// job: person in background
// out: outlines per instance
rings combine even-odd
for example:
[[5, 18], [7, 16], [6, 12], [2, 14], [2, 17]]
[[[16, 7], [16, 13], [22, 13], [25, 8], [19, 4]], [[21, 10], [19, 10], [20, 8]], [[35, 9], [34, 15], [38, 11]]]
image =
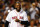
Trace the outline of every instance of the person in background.
[[0, 15], [0, 27], [4, 27], [4, 22], [2, 20], [3, 18], [2, 17], [4, 16]]
[[40, 9], [40, 0], [38, 2], [38, 6]]
[[38, 9], [39, 11], [40, 9], [40, 0], [38, 3], [36, 0], [35, 4]]
[[4, 15], [6, 14], [6, 15], [14, 9], [9, 3], [8, 7], [5, 8]]
[[39, 11], [37, 7], [36, 9], [35, 3], [32, 3], [32, 8], [30, 8], [30, 16], [32, 21], [31, 24], [32, 22], [31, 26], [34, 27], [34, 26], [35, 20], [37, 25], [38, 25], [38, 18], [35, 17], [37, 13], [38, 15]]
[[25, 2], [23, 0], [21, 3], [21, 8], [24, 12], [25, 10]]
[[40, 19], [40, 0], [39, 1], [39, 2], [35, 2], [37, 9], [38, 7], [39, 12], [36, 16], [36, 18], [39, 18], [36, 22], [38, 22], [39, 19]]
[[26, 2], [25, 7], [25, 12], [27, 13], [28, 21], [29, 21], [28, 25], [25, 26], [28, 26], [30, 25], [30, 11], [29, 13], [30, 7], [29, 2]]
[[39, 19], [40, 17], [40, 0], [39, 0], [38, 5], [39, 9], [38, 7], [39, 11]]

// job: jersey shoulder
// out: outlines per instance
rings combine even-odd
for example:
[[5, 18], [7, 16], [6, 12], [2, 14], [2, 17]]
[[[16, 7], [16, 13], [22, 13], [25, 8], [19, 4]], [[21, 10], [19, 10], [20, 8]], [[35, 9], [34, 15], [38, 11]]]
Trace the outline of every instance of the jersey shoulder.
[[34, 10], [32, 9], [34, 8], [30, 8], [30, 11]]
[[11, 11], [12, 12], [16, 11], [15, 10], [15, 9]]
[[35, 9], [38, 11], [38, 8]]
[[13, 10], [10, 12], [9, 11], [10, 14], [15, 12], [15, 9]]
[[24, 11], [23, 12], [24, 14], [28, 14]]

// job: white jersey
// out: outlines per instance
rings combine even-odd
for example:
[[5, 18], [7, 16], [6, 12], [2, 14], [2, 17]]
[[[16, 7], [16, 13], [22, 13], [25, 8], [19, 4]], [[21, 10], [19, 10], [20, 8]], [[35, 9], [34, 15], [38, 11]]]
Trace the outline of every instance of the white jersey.
[[36, 11], [38, 11], [38, 8], [33, 9], [35, 8], [31, 8], [30, 11], [31, 13], [32, 11], [31, 15], [31, 19], [35, 19]]
[[[16, 18], [22, 21], [28, 21], [27, 15], [25, 11], [23, 11], [17, 12], [16, 9], [12, 11], [8, 14], [8, 15], [6, 19], [7, 21], [11, 23], [10, 26], [11, 27], [20, 27], [20, 23], [19, 22], [15, 22], [15, 20]], [[23, 27], [24, 27], [24, 26], [23, 25]]]

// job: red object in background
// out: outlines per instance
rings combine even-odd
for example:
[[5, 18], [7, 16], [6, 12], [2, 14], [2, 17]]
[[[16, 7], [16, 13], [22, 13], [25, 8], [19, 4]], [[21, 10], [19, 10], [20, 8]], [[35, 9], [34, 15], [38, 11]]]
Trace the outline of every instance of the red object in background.
[[13, 4], [14, 4], [15, 0], [10, 0], [10, 3]]

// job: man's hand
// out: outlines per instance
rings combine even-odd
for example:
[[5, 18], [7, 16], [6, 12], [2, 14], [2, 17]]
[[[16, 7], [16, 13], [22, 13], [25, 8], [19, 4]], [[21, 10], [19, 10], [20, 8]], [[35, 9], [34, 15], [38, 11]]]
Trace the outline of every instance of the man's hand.
[[18, 19], [14, 20], [17, 22], [20, 22], [20, 20]]

